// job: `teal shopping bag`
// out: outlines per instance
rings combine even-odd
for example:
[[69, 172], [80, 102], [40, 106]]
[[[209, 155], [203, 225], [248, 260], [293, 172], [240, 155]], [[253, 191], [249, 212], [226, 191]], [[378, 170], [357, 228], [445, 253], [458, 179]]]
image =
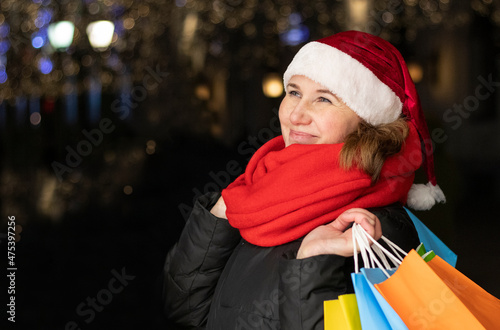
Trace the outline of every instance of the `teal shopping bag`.
[[455, 268], [457, 260], [457, 255], [447, 246], [424, 224], [410, 211], [406, 207], [405, 209], [407, 213], [413, 222], [417, 231], [420, 240], [428, 251], [432, 250], [435, 254], [439, 256]]

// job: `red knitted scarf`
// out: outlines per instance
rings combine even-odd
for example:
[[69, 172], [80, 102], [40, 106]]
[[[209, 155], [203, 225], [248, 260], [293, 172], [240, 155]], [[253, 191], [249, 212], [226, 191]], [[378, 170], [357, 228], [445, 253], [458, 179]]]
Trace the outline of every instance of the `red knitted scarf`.
[[274, 246], [290, 242], [303, 236], [316, 227], [330, 222], [347, 209], [359, 207], [364, 208], [385, 206], [399, 201], [404, 204], [409, 190], [413, 182], [415, 170], [420, 166], [422, 160], [420, 140], [414, 127], [410, 124], [410, 132], [401, 151], [385, 161], [379, 180], [373, 185], [369, 175], [355, 168], [346, 170], [339, 166], [339, 154], [343, 144], [317, 144], [307, 145], [293, 144], [285, 148], [282, 136], [274, 138], [258, 149], [249, 162], [244, 173], [221, 192], [227, 207], [226, 214], [231, 225], [239, 229], [243, 238], [253, 244], [261, 246]]

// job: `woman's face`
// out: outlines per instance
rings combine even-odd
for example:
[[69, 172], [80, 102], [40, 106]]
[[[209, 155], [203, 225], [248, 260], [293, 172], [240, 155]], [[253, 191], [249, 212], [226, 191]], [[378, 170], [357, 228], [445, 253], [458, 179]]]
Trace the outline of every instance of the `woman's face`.
[[358, 115], [352, 110], [339, 98], [322, 85], [304, 76], [296, 75], [289, 80], [287, 87], [287, 94], [282, 101], [279, 110], [279, 116], [282, 133], [286, 147], [292, 144], [334, 144], [343, 142], [346, 136], [356, 129], [360, 121]]

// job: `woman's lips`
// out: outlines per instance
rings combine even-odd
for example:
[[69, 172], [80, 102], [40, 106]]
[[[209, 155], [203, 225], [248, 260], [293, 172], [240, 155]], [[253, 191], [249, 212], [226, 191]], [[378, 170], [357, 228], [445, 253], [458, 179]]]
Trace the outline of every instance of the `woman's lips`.
[[311, 144], [315, 142], [316, 136], [311, 134], [299, 131], [291, 130], [290, 129], [289, 138], [291, 142], [292, 143], [307, 144]]

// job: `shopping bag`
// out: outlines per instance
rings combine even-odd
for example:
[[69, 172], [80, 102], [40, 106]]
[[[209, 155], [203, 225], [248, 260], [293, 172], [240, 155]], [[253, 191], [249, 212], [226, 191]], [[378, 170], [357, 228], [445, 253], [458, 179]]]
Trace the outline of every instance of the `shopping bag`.
[[355, 292], [358, 297], [358, 307], [361, 326], [363, 330], [386, 330], [400, 330], [408, 329], [397, 313], [394, 310], [383, 298], [379, 292], [375, 289], [368, 277], [377, 276], [383, 276], [383, 280], [387, 279], [383, 273], [375, 274], [379, 269], [374, 268], [370, 269], [362, 268], [360, 273], [352, 273], [351, 275]]
[[490, 294], [457, 270], [437, 255], [427, 262], [422, 259], [415, 250], [411, 250], [395, 272], [387, 280], [374, 285], [384, 298], [393, 308], [410, 329], [500, 329], [500, 300]]
[[[377, 307], [383, 315], [387, 323], [387, 329], [399, 330], [399, 329], [403, 330], [408, 328], [399, 316], [394, 310], [387, 302], [377, 290], [374, 286], [374, 284], [379, 283], [387, 279], [384, 273], [380, 269], [376, 268], [362, 268], [360, 271], [363, 276], [364, 280], [371, 291], [376, 301]], [[368, 328], [376, 329], [380, 329], [379, 326], [368, 325], [362, 329], [370, 329]], [[389, 275], [392, 275], [396, 269], [391, 269], [393, 270], [388, 270]]]
[[361, 325], [359, 317], [357, 302], [355, 294], [345, 294], [339, 296], [338, 299], [332, 300], [324, 301], [324, 330], [361, 330]]
[[428, 251], [432, 250], [436, 254], [446, 261], [455, 268], [457, 260], [457, 255], [447, 246], [421, 221], [409, 210], [405, 208], [406, 211], [409, 216], [414, 224], [418, 234], [420, 240], [425, 246]]
[[[351, 276], [358, 303], [358, 307], [361, 324], [363, 330], [404, 330], [408, 329], [397, 313], [394, 310], [383, 298], [373, 285], [387, 279], [396, 269], [391, 269], [390, 265], [385, 265], [384, 271], [380, 268], [359, 268], [356, 251], [354, 251], [355, 271]], [[366, 254], [364, 250], [369, 248], [367, 241], [361, 242], [357, 228], [353, 228], [353, 242], [358, 245], [365, 265], [366, 267], [370, 267], [373, 263], [369, 260], [370, 254]]]
[[[361, 268], [360, 270], [361, 274], [351, 274], [357, 278], [352, 280], [357, 282], [355, 285], [359, 288], [360, 285], [368, 287], [373, 295], [373, 297], [376, 301], [372, 302], [368, 305], [366, 301], [361, 302], [363, 311], [363, 329], [383, 329], [404, 330], [408, 328], [399, 316], [373, 285], [386, 281], [387, 277], [380, 268]], [[422, 242], [416, 249], [417, 253], [421, 256], [424, 261], [430, 261], [436, 254], [432, 251], [426, 251], [424, 244]], [[395, 269], [387, 269], [387, 274], [390, 276], [397, 270]], [[372, 315], [370, 320], [367, 315]]]

